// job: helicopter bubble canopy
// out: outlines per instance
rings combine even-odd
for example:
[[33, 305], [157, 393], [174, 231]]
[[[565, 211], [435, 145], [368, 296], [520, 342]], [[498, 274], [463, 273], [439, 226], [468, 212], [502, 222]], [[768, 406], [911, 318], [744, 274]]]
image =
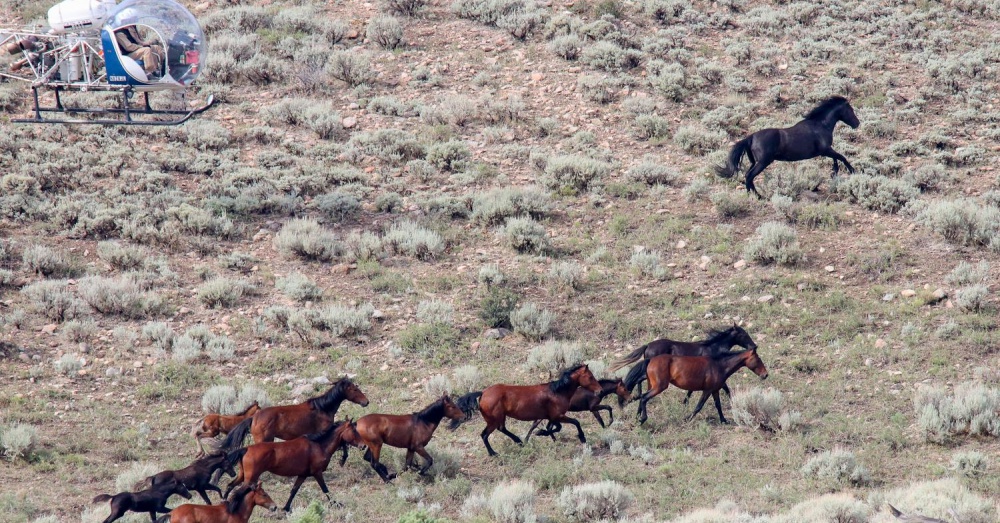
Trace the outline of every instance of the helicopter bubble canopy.
[[101, 35], [109, 84], [114, 85], [129, 85], [140, 91], [168, 89], [183, 89], [188, 86], [199, 76], [207, 51], [203, 32], [194, 16], [175, 0], [126, 0], [113, 11], [102, 28]]

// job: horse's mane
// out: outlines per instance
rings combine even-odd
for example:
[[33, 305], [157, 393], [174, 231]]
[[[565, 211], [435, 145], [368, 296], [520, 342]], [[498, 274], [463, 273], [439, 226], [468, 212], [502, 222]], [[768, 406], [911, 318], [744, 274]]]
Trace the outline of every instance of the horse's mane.
[[620, 378], [615, 378], [617, 379], [602, 379], [598, 380], [600, 385], [602, 386], [616, 385], [619, 380], [620, 382]]
[[743, 354], [751, 351], [751, 349], [743, 349], [745, 350], [734, 351], [730, 351], [718, 353], [710, 356], [712, 360], [717, 361], [721, 360], [738, 355], [742, 355]]
[[333, 424], [328, 428], [324, 431], [310, 434], [304, 436], [307, 440], [314, 442], [320, 442], [324, 441], [330, 437], [345, 421], [340, 421]]
[[254, 489], [248, 485], [238, 488], [233, 494], [231, 499], [227, 503], [226, 508], [227, 514], [238, 514], [244, 502], [246, 497]]
[[724, 341], [732, 336], [729, 328], [722, 330], [710, 329], [706, 335], [706, 340], [702, 343], [705, 345], [712, 345]]
[[575, 371], [584, 366], [584, 364], [579, 364], [563, 371], [558, 379], [549, 383], [550, 390], [557, 393], [563, 391], [572, 384], [571, 376]]
[[837, 109], [842, 104], [847, 103], [847, 99], [841, 96], [834, 96], [822, 102], [805, 115], [804, 119], [809, 120], [821, 120], [831, 112]]
[[245, 410], [235, 415], [240, 416], [245, 416], [253, 407], [257, 406], [259, 407], [258, 401], [255, 400], [254, 402], [247, 406]]
[[431, 422], [440, 421], [443, 417], [442, 411], [444, 410], [444, 397], [442, 396], [422, 410], [414, 413], [414, 416], [419, 420], [423, 422]]
[[353, 382], [348, 378], [343, 378], [335, 382], [324, 394], [305, 400], [312, 410], [327, 411], [331, 406], [340, 404], [344, 398], [344, 390]]

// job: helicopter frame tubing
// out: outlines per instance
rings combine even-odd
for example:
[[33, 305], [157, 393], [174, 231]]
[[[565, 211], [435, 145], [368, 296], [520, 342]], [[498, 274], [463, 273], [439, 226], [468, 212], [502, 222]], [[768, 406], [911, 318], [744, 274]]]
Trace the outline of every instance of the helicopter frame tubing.
[[[11, 122], [18, 123], [86, 124], [103, 125], [140, 125], [163, 126], [178, 125], [210, 108], [214, 103], [214, 97], [210, 95], [205, 104], [198, 108], [186, 110], [165, 110], [151, 108], [148, 91], [143, 91], [143, 104], [139, 107], [132, 106], [129, 101], [137, 91], [132, 86], [91, 86], [88, 91], [116, 91], [121, 93], [121, 106], [112, 108], [64, 107], [59, 93], [64, 90], [77, 90], [66, 86], [49, 86], [55, 93], [55, 106], [41, 106], [38, 86], [33, 86], [34, 118], [11, 119]], [[42, 113], [62, 113], [63, 114], [80, 113], [103, 115], [122, 115], [119, 119], [68, 119], [43, 117]], [[169, 120], [132, 119], [137, 115], [166, 115], [179, 117]]]

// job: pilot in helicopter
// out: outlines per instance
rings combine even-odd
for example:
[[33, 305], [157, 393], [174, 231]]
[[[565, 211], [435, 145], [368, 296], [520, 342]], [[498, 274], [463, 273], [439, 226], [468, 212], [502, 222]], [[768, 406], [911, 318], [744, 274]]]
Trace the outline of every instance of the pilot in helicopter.
[[161, 66], [164, 55], [163, 48], [158, 44], [144, 40], [140, 34], [133, 18], [124, 20], [127, 24], [115, 31], [115, 37], [119, 47], [125, 55], [138, 61], [142, 61], [144, 69], [147, 75], [154, 76], [161, 71]]

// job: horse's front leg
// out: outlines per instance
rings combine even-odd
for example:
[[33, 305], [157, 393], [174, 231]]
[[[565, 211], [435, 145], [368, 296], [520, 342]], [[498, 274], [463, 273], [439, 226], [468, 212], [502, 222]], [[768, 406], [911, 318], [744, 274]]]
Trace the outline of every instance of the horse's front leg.
[[[599, 412], [605, 408], [611, 413], [611, 408], [603, 405], [599, 405], [590, 410], [602, 428], [607, 427], [604, 421], [600, 415]], [[609, 414], [613, 418], [613, 414]]]
[[434, 460], [424, 447], [420, 447], [414, 450], [418, 454], [426, 461], [423, 467], [421, 467], [418, 473], [421, 475], [425, 475], [429, 471], [433, 464]]
[[[201, 496], [207, 505], [211, 505], [212, 503], [209, 497], [208, 496], [205, 488], [199, 488], [201, 489], [197, 489], [197, 491]], [[217, 487], [216, 490], [218, 490]], [[220, 494], [221, 496], [221, 491]]]
[[578, 438], [581, 443], [586, 443], [586, 438], [583, 431], [580, 423], [575, 419], [564, 415], [551, 422], [554, 423], [566, 422], [575, 426], [578, 432]]
[[415, 451], [413, 450], [407, 450], [405, 461], [405, 465], [406, 469], [410, 469], [417, 468], [414, 463], [414, 459]]
[[855, 174], [855, 169], [845, 157], [836, 151], [829, 147], [823, 154], [828, 157], [832, 158], [834, 162], [834, 168], [833, 175], [837, 175], [838, 171], [838, 161], [844, 164], [850, 174]]
[[525, 442], [529, 440], [530, 437], [534, 431], [541, 422], [543, 420], [535, 420], [526, 435], [524, 439]]
[[720, 395], [718, 390], [712, 392], [712, 396], [719, 415], [720, 421], [723, 424], [728, 424], [727, 420], [724, 416], [722, 412], [721, 404]]

